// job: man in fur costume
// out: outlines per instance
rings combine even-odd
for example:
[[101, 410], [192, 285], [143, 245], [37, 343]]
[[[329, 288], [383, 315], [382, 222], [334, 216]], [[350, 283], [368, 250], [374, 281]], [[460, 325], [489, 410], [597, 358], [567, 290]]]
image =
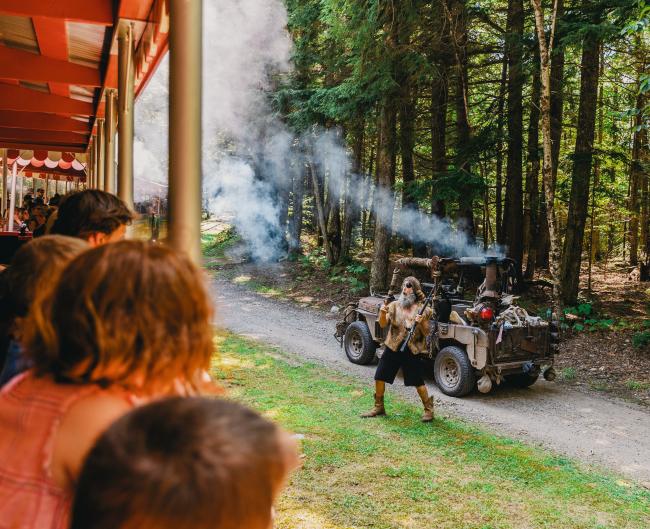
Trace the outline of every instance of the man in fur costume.
[[[422, 376], [423, 366], [419, 355], [427, 353], [426, 338], [430, 331], [430, 320], [432, 316], [432, 309], [428, 306], [422, 315], [418, 314], [423, 304], [425, 297], [419, 281], [411, 276], [403, 280], [400, 297], [389, 304], [387, 300], [380, 310], [379, 323], [382, 328], [389, 326], [384, 352], [379, 362], [375, 375], [375, 406], [361, 417], [375, 417], [385, 415], [384, 396], [386, 383], [392, 384], [400, 367], [403, 372], [405, 386], [415, 386], [424, 406], [423, 422], [433, 421], [433, 398], [429, 395]], [[416, 325], [414, 334], [408, 344], [406, 352], [399, 352], [412, 325]]]

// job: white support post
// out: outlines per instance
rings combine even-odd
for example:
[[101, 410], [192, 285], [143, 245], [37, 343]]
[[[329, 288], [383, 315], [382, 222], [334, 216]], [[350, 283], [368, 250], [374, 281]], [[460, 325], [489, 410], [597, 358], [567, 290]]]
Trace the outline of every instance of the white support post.
[[8, 231], [12, 232], [14, 229], [14, 217], [16, 197], [16, 191], [17, 169], [17, 162], [14, 162], [12, 169], [11, 197], [9, 214], [8, 217]]

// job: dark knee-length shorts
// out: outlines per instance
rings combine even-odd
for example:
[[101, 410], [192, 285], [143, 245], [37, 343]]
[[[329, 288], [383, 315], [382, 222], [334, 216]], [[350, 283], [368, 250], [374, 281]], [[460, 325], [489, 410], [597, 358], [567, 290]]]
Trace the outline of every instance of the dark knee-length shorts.
[[400, 352], [401, 343], [396, 352], [386, 346], [377, 368], [374, 379], [378, 381], [383, 381], [392, 385], [400, 368], [403, 372], [404, 382], [405, 386], [414, 386], [416, 387], [424, 385], [423, 372], [424, 368], [422, 360], [417, 356], [408, 351]]

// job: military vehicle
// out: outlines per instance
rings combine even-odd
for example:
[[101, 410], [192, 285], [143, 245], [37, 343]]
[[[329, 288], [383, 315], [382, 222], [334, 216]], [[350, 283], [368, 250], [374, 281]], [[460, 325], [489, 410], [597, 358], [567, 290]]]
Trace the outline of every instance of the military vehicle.
[[[369, 364], [380, 354], [388, 328], [382, 329], [378, 324], [379, 309], [387, 298], [392, 300], [400, 293], [402, 276], [409, 269], [427, 273], [429, 280], [421, 282], [426, 295], [433, 293], [431, 331], [427, 339], [430, 362], [435, 380], [441, 391], [447, 395], [459, 397], [469, 394], [475, 387], [484, 394], [505, 380], [517, 386], [527, 387], [535, 383], [541, 374], [549, 381], [555, 379], [554, 357], [559, 347], [559, 335], [557, 322], [530, 315], [525, 309], [516, 305], [513, 290], [515, 275], [514, 261], [506, 257], [481, 257], [439, 258], [405, 258], [397, 261], [389, 291], [386, 295], [371, 295], [347, 306], [335, 334], [350, 361], [357, 364]], [[466, 286], [478, 277], [480, 283], [472, 300], [464, 299]]]

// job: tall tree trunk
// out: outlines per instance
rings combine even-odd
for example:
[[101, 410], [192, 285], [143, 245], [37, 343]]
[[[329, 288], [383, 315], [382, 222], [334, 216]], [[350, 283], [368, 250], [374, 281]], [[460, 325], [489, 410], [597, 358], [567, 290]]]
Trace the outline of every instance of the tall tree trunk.
[[322, 239], [322, 243], [328, 260], [332, 265], [335, 262], [333, 253], [329, 242], [327, 230], [327, 219], [325, 215], [324, 206], [317, 174], [313, 162], [309, 161], [309, 169], [311, 177], [313, 190], [315, 207], [316, 211], [318, 227], [319, 227]]
[[[641, 230], [641, 242], [645, 258], [645, 266], [650, 267], [650, 178], [647, 170], [643, 176], [642, 199]], [[646, 149], [644, 162], [646, 166], [650, 165], [650, 158]]]
[[564, 14], [564, 0], [557, 0], [557, 9], [555, 29], [555, 48], [552, 52], [551, 65], [551, 98], [550, 102], [551, 108], [551, 132], [553, 167], [553, 182], [557, 182], [557, 176], [559, 164], [559, 157], [561, 145], [561, 138], [563, 127], [564, 85], [565, 49], [561, 41], [564, 35], [561, 24], [561, 20]]
[[497, 139], [496, 162], [496, 180], [495, 201], [496, 223], [497, 243], [502, 246], [503, 243], [503, 168], [503, 121], [505, 102], [505, 94], [507, 81], [508, 61], [508, 54], [504, 51], [501, 74], [497, 114]]
[[[639, 237], [639, 215], [642, 210], [642, 200], [646, 184], [647, 174], [644, 170], [643, 164], [647, 150], [647, 130], [644, 126], [644, 117], [640, 109], [644, 108], [647, 99], [646, 94], [640, 92], [640, 79], [645, 72], [647, 59], [644, 53], [637, 53], [637, 75], [638, 79], [637, 84], [639, 89], [636, 101], [636, 106], [639, 110], [634, 120], [632, 155], [632, 162], [630, 168], [630, 187], [628, 207], [630, 213], [629, 230], [629, 264], [635, 267], [638, 263]], [[638, 39], [637, 45], [638, 52], [644, 51]], [[647, 226], [642, 223], [643, 229], [647, 230]], [[645, 250], [645, 243], [641, 247]]]
[[527, 154], [528, 168], [526, 176], [526, 202], [524, 218], [524, 229], [527, 257], [525, 273], [525, 277], [529, 279], [533, 277], [536, 265], [537, 241], [537, 235], [539, 231], [538, 215], [539, 207], [539, 174], [540, 168], [539, 145], [540, 93], [541, 89], [539, 63], [537, 62], [533, 74], [529, 119]]
[[508, 256], [515, 260], [515, 267], [518, 280], [521, 276], [523, 253], [523, 206], [522, 177], [523, 111], [522, 95], [524, 79], [522, 66], [524, 14], [523, 7], [523, 0], [509, 0], [508, 7], [506, 46], [508, 58], [508, 117], [507, 122], [508, 136], [506, 177], [506, 211], [504, 215], [504, 237]]
[[329, 201], [330, 205], [330, 209], [328, 221], [327, 234], [332, 254], [332, 259], [331, 263], [335, 264], [339, 262], [341, 251], [341, 203], [340, 198], [330, 191], [330, 197]]
[[445, 176], [448, 170], [448, 164], [446, 148], [447, 118], [449, 91], [449, 71], [453, 61], [451, 28], [448, 19], [447, 0], [438, 0], [431, 2], [432, 16], [430, 60], [435, 67], [431, 84], [431, 99], [430, 103], [431, 117], [430, 126], [432, 163], [431, 198], [431, 214], [439, 218], [444, 218], [446, 214], [446, 204], [438, 189], [438, 180]]
[[277, 195], [279, 207], [279, 213], [278, 218], [280, 229], [280, 242], [283, 252], [288, 252], [289, 248], [289, 227], [288, 223], [289, 217], [289, 209], [290, 187], [288, 182], [286, 183], [283, 182], [277, 191]]
[[[414, 157], [413, 152], [415, 144], [415, 121], [416, 115], [415, 100], [411, 91], [410, 82], [405, 79], [403, 83], [399, 114], [400, 128], [399, 138], [402, 172], [403, 187], [402, 192], [402, 208], [418, 210], [417, 198], [417, 194], [414, 189], [415, 181]], [[410, 244], [415, 252], [416, 245]]]
[[588, 201], [592, 167], [599, 77], [600, 41], [598, 35], [588, 34], [584, 37], [581, 64], [581, 81], [577, 131], [572, 176], [572, 182], [561, 270], [562, 278], [563, 302], [567, 304], [573, 304], [577, 302], [585, 227], [588, 209]]
[[375, 220], [374, 247], [370, 281], [370, 288], [375, 291], [385, 290], [387, 286], [387, 280], [389, 265], [389, 254], [394, 203], [393, 192], [395, 177], [396, 129], [396, 112], [393, 98], [385, 97], [380, 110], [379, 127], [379, 136], [377, 158], [377, 180], [374, 201]]
[[[467, 77], [468, 73], [467, 45], [468, 39], [466, 6], [464, 0], [449, 0], [447, 14], [451, 28], [456, 67], [456, 87], [455, 96], [456, 118], [456, 140], [457, 144], [455, 164], [457, 170], [464, 180], [471, 176], [472, 168], [466, 153], [471, 137], [471, 126], [469, 120], [469, 98]], [[458, 224], [459, 229], [465, 232], [470, 240], [474, 240], [475, 232], [475, 225], [473, 211], [473, 201], [475, 190], [469, 185], [464, 183], [459, 186], [459, 201]]]
[[[374, 198], [375, 227], [374, 238], [374, 248], [370, 279], [371, 290], [385, 290], [387, 286], [394, 207], [394, 189], [396, 170], [397, 139], [396, 134], [397, 108], [399, 101], [399, 92], [395, 90], [388, 90], [383, 95], [379, 107], [377, 159], [377, 177]], [[385, 38], [384, 51], [390, 58], [394, 79], [404, 79], [403, 71], [404, 65], [398, 51], [401, 30], [399, 21], [403, 19], [407, 6], [400, 3], [386, 3], [381, 15], [384, 21]]]
[[[555, 48], [552, 51], [550, 70], [550, 80], [551, 92], [550, 101], [551, 137], [553, 169], [552, 180], [554, 186], [557, 180], [563, 123], [564, 91], [563, 93], [564, 81], [565, 47], [562, 43], [563, 33], [561, 23], [564, 12], [564, 0], [556, 0], [555, 7], [556, 7], [555, 22], [553, 26]], [[546, 210], [546, 202], [542, 200], [540, 204], [540, 224], [537, 251], [537, 266], [549, 269], [550, 238]], [[545, 184], [542, 182], [542, 191], [545, 196], [546, 191]]]
[[301, 252], [301, 243], [300, 239], [301, 235], [303, 220], [303, 206], [305, 173], [303, 169], [304, 165], [295, 171], [293, 179], [292, 200], [293, 204], [291, 221], [289, 227], [289, 250], [291, 255], [299, 255]]
[[446, 146], [447, 118], [449, 91], [449, 72], [453, 59], [451, 51], [452, 46], [450, 28], [446, 14], [446, 0], [436, 0], [431, 3], [432, 14], [431, 18], [433, 25], [431, 30], [432, 38], [432, 46], [430, 50], [430, 61], [436, 67], [432, 77], [430, 109], [431, 113], [430, 131], [431, 135], [432, 170], [431, 191], [431, 214], [441, 219], [446, 216], [446, 205], [438, 189], [438, 180], [446, 175], [448, 168]]
[[372, 211], [374, 194], [374, 190], [376, 182], [375, 164], [376, 162], [376, 150], [379, 140], [378, 130], [374, 135], [368, 159], [368, 174], [364, 180], [367, 182], [366, 188], [367, 194], [365, 202], [365, 209], [362, 216], [362, 247], [365, 251], [367, 237], [370, 230], [369, 224], [371, 225], [373, 216]]
[[447, 165], [446, 146], [447, 109], [448, 95], [448, 83], [447, 74], [448, 70], [445, 64], [439, 71], [439, 76], [435, 77], [432, 83], [431, 114], [431, 139], [432, 161], [432, 186], [431, 213], [439, 218], [443, 218], [446, 214], [446, 208], [445, 201], [438, 196], [436, 183], [438, 179], [445, 175], [448, 169]]
[[[591, 191], [591, 201], [589, 218], [590, 222], [589, 231], [589, 249], [587, 290], [590, 295], [592, 291], [592, 276], [593, 262], [598, 254], [599, 242], [599, 232], [596, 231], [596, 200], [597, 190], [600, 180], [601, 169], [600, 158], [596, 157], [594, 161], [593, 180]], [[604, 97], [604, 89], [603, 82], [605, 62], [604, 48], [601, 44], [599, 52], [599, 81], [597, 105], [598, 116], [597, 117], [597, 128], [596, 139], [598, 147], [602, 147], [603, 141]]]
[[365, 132], [365, 121], [359, 117], [354, 130], [353, 151], [351, 174], [348, 179], [346, 198], [344, 208], [344, 221], [341, 250], [341, 261], [345, 262], [350, 259], [352, 243], [352, 235], [354, 228], [359, 223], [362, 201], [359, 196], [361, 189], [355, 189], [355, 182], [359, 182], [363, 173], [364, 136]]
[[[555, 183], [553, 179], [553, 165], [551, 131], [551, 54], [553, 50], [554, 41], [552, 32], [548, 44], [546, 38], [542, 0], [531, 0], [535, 16], [535, 23], [540, 54], [540, 81], [541, 85], [540, 106], [542, 133], [543, 156], [542, 173], [545, 189], [546, 216], [549, 230], [550, 250], [549, 261], [553, 287], [553, 318], [558, 322], [562, 312], [562, 302], [560, 286], [560, 244], [555, 213], [554, 201], [555, 195]], [[557, 19], [557, 10], [551, 16], [550, 24], [554, 29]]]

